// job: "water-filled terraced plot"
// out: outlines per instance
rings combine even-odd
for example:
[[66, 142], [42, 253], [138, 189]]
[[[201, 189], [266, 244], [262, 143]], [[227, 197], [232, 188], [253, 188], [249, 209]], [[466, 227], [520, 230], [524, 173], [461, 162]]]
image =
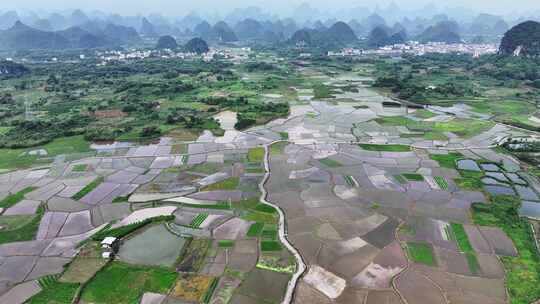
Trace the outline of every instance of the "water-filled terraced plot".
[[164, 225], [157, 225], [149, 228], [136, 235], [135, 235], [124, 241], [119, 250], [118, 255], [121, 260], [128, 263], [144, 265], [149, 265], [172, 266], [178, 258], [184, 246], [185, 240], [169, 232]]

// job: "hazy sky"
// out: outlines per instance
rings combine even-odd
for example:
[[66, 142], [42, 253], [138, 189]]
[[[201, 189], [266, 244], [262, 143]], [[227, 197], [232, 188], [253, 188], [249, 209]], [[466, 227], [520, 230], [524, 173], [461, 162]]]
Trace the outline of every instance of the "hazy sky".
[[[147, 0], [1, 0], [0, 10], [12, 9], [53, 10], [58, 10], [80, 8], [88, 10], [97, 9], [109, 12], [115, 12], [125, 14], [138, 14], [161, 13], [166, 15], [181, 16], [193, 10], [209, 13], [217, 11], [222, 15], [236, 7], [246, 7], [252, 5], [256, 5], [267, 11], [286, 14], [302, 2], [308, 2], [314, 7], [321, 9], [338, 9], [358, 6], [373, 7], [377, 4], [382, 7], [386, 7], [392, 0], [386, 0], [380, 1], [374, 0], [265, 0]], [[444, 0], [394, 0], [396, 4], [402, 8], [419, 8], [429, 3], [434, 3], [442, 8], [448, 6], [456, 7], [461, 6], [481, 11], [499, 14], [508, 14], [514, 12], [527, 12], [540, 10], [539, 0], [454, 0], [450, 1]]]

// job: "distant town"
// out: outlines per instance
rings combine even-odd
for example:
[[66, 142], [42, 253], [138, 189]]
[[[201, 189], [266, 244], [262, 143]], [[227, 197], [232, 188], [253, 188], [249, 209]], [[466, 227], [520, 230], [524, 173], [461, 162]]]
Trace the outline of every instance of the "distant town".
[[478, 57], [482, 55], [493, 54], [497, 53], [498, 49], [498, 45], [493, 43], [489, 44], [481, 44], [459, 43], [448, 44], [443, 42], [431, 42], [423, 44], [416, 41], [410, 41], [410, 42], [385, 46], [373, 49], [345, 48], [337, 52], [328, 51], [328, 56], [337, 57], [362, 56], [373, 55], [394, 55], [411, 54], [419, 56], [431, 53], [440, 53], [444, 54], [448, 53], [465, 54], [470, 54], [474, 57]]

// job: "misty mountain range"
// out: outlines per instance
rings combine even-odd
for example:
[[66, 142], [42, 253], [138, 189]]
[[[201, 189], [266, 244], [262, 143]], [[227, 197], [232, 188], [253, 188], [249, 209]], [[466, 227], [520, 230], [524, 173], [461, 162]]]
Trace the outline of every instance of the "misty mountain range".
[[290, 40], [314, 43], [325, 43], [329, 41], [336, 41], [347, 43], [354, 41], [358, 38], [365, 39], [373, 47], [402, 42], [411, 39], [422, 41], [459, 42], [465, 36], [470, 40], [478, 36], [500, 37], [512, 26], [523, 21], [524, 17], [506, 21], [503, 17], [484, 13], [473, 16], [460, 15], [460, 18], [452, 18], [450, 14], [436, 13], [437, 9], [433, 7], [426, 7], [421, 14], [417, 12], [408, 16], [394, 4], [384, 9], [371, 10], [354, 8], [347, 13], [356, 17], [347, 20], [331, 18], [314, 20], [315, 16], [322, 16], [320, 12], [306, 4], [302, 4], [294, 11], [295, 18], [281, 18], [263, 13], [260, 9], [254, 7], [236, 10], [222, 19], [215, 16], [205, 19], [195, 13], [191, 13], [181, 18], [169, 18], [155, 14], [144, 16], [124, 16], [95, 11], [87, 12], [76, 10], [66, 13], [53, 13], [45, 16], [30, 12], [20, 14], [14, 11], [0, 13], [0, 49], [44, 49], [93, 48], [135, 44], [145, 40], [156, 40], [160, 37], [166, 35], [183, 40], [200, 37], [211, 43], [228, 43], [240, 41], [248, 41], [271, 43]]

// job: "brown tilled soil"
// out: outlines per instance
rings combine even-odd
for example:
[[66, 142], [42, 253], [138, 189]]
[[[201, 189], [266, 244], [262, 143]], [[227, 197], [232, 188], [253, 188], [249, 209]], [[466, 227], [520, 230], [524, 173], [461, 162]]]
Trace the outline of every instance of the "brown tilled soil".
[[304, 282], [300, 282], [297, 287], [296, 292], [293, 303], [298, 304], [310, 303], [315, 304], [329, 304], [332, 302], [328, 298], [321, 293], [314, 289]]
[[366, 304], [401, 304], [401, 302], [398, 296], [394, 292], [390, 290], [386, 291], [376, 290], [370, 290], [368, 294]]
[[458, 252], [452, 250], [448, 250], [443, 248], [434, 246], [434, 252], [440, 269], [447, 272], [459, 274], [464, 275], [472, 275], [465, 255]]
[[368, 291], [366, 290], [357, 290], [350, 288], [346, 288], [342, 294], [337, 300], [336, 298], [336, 302], [341, 304], [358, 303], [364, 303], [368, 295]]
[[479, 253], [490, 254], [494, 253], [493, 252], [493, 251], [486, 239], [484, 238], [476, 226], [468, 225], [464, 225], [464, 227], [470, 242], [474, 250]]
[[423, 303], [438, 304], [436, 303], [447, 304], [439, 289], [434, 284], [421, 274], [410, 269], [407, 269], [396, 281], [396, 285], [402, 296], [406, 299], [408, 303]]
[[[272, 271], [264, 270], [256, 268], [248, 274], [246, 279], [239, 288], [239, 293], [250, 296], [255, 297], [261, 300], [272, 302], [281, 302], [286, 289], [286, 287], [290, 277], [288, 274], [279, 273]], [[238, 303], [234, 301], [231, 303]]]
[[494, 250], [497, 255], [512, 256], [516, 256], [517, 252], [512, 241], [500, 228], [492, 227], [479, 227], [482, 234], [487, 240], [494, 249]]

